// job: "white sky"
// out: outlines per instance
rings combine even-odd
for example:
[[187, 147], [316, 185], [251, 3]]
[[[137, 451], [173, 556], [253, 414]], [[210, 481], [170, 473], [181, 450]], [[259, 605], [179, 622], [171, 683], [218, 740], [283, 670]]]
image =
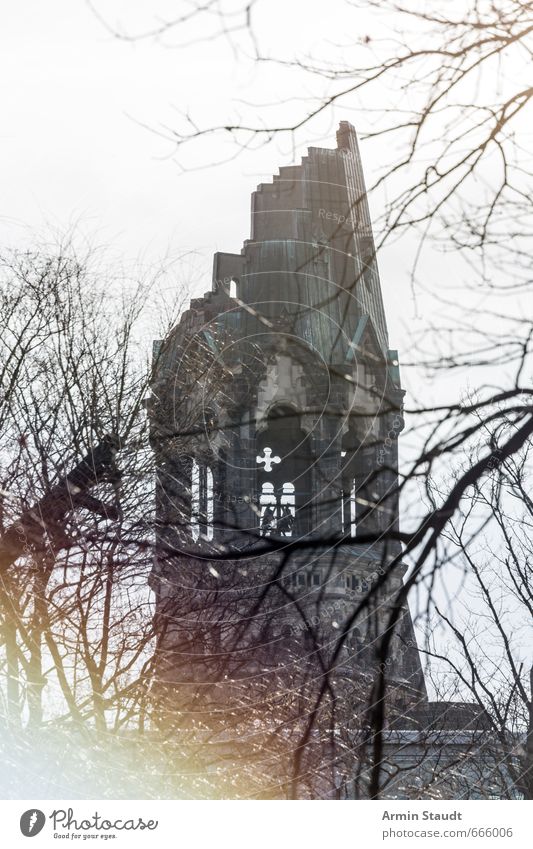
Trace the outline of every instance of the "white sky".
[[[140, 121], [155, 129], [176, 119], [177, 111], [193, 109], [198, 117], [226, 120], [232, 101], [262, 92], [245, 61], [236, 62], [228, 43], [223, 40], [172, 50], [150, 40], [133, 44], [114, 41], [82, 0], [29, 0], [3, 8], [0, 47], [2, 91], [2, 189], [0, 207], [3, 229], [2, 240], [25, 242], [24, 227], [66, 227], [75, 220], [129, 257], [141, 251], [153, 255], [193, 248], [238, 250], [249, 228], [249, 197], [261, 173], [268, 174], [291, 159], [287, 143], [285, 155], [269, 149], [214, 170], [181, 174], [170, 145], [135, 122]], [[270, 70], [265, 95], [275, 99], [283, 95]], [[218, 159], [218, 142], [213, 141], [211, 154], [199, 145], [198, 162]], [[100, 4], [113, 21], [112, 9], [122, 4]], [[284, 4], [275, 2], [268, 6], [272, 14]], [[135, 20], [129, 9], [125, 20]], [[317, 29], [322, 22], [313, 17]]]
[[[199, 253], [199, 267], [205, 274], [204, 291], [210, 287], [211, 256], [215, 250], [239, 251], [249, 232], [250, 194], [260, 181], [301, 156], [309, 143], [335, 147], [335, 128], [340, 118], [354, 119], [349, 114], [328, 112], [295, 140], [300, 144], [295, 157], [288, 137], [215, 167], [182, 173], [181, 163], [189, 169], [233, 155], [235, 148], [214, 138], [190, 146], [176, 158], [174, 146], [149, 130], [176, 126], [181, 113], [189, 111], [202, 123], [223, 122], [242, 111], [238, 101], [276, 104], [276, 116], [294, 120], [295, 102], [279, 107], [285, 96], [308, 97], [308, 83], [296, 72], [254, 65], [245, 58], [251, 46], [247, 37], [237, 37], [237, 55], [226, 38], [174, 50], [150, 39], [129, 44], [112, 38], [83, 0], [27, 0], [3, 8], [0, 35], [0, 77], [2, 88], [0, 242], [22, 246], [31, 244], [34, 233], [63, 232], [74, 225], [99, 245], [109, 245], [111, 255], [125, 262], [154, 261], [165, 255], [174, 257], [191, 250]], [[258, 10], [256, 25], [267, 51], [271, 46], [281, 52], [289, 46], [299, 54], [323, 54], [342, 30], [340, 13], [345, 4], [340, 0], [327, 4], [270, 0]], [[110, 21], [140, 32], [154, 22], [145, 3], [96, 3]], [[205, 22], [183, 32], [185, 41], [205, 34]], [[372, 174], [372, 145], [362, 146], [366, 172]], [[385, 299], [394, 303], [393, 280], [384, 272]], [[162, 12], [176, 4], [160, 2], [153, 5]], [[239, 9], [239, 0], [231, 0], [229, 7]], [[259, 109], [253, 117], [262, 120]]]

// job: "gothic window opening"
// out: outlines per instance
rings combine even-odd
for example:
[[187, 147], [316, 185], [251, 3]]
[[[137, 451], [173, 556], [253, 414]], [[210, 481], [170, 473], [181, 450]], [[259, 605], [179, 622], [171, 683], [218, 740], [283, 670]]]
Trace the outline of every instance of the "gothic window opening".
[[277, 516], [277, 501], [273, 484], [269, 482], [263, 483], [260, 498], [260, 512], [261, 536], [270, 536], [276, 526]]
[[197, 462], [193, 458], [191, 474], [191, 515], [190, 524], [191, 534], [194, 541], [198, 541], [200, 534], [200, 468]]
[[295, 488], [293, 483], [289, 482], [285, 482], [282, 487], [282, 491], [279, 501], [279, 517], [277, 525], [277, 530], [283, 535], [287, 537], [291, 537], [295, 519]]
[[237, 298], [237, 280], [232, 277], [229, 281], [225, 283], [226, 292], [229, 297], [233, 299]]
[[[344, 535], [348, 535], [352, 538], [355, 538], [357, 534], [357, 483], [355, 478], [351, 478], [344, 482], [341, 498], [341, 529]], [[341, 458], [346, 458], [346, 451], [341, 451]]]
[[205, 514], [206, 518], [205, 529], [205, 535], [207, 540], [213, 540], [214, 508], [214, 485], [213, 474], [211, 469], [208, 465], [205, 470]]
[[257, 435], [257, 462], [259, 498], [261, 506], [260, 521], [260, 529], [263, 536], [274, 533], [282, 537], [290, 537], [308, 530], [311, 516], [311, 457], [308, 435], [301, 429], [299, 413], [291, 407], [279, 405], [270, 411], [267, 427]]
[[357, 522], [356, 515], [357, 517], [356, 504], [356, 483], [354, 479], [353, 485], [350, 491], [350, 496], [349, 500], [350, 506], [350, 535], [352, 538], [357, 536]]
[[356, 484], [354, 479], [350, 490], [343, 490], [341, 502], [341, 524], [343, 533], [354, 539], [357, 535], [357, 497]]
[[207, 540], [212, 540], [214, 535], [214, 480], [212, 470], [209, 466], [201, 465], [193, 458], [191, 473], [191, 508], [190, 527], [192, 539], [196, 542], [201, 538]]
[[292, 537], [295, 518], [295, 488], [292, 482], [284, 482], [280, 491], [276, 492], [274, 484], [266, 481], [262, 486], [260, 498], [260, 520], [261, 532], [262, 536], [268, 536], [275, 532], [283, 536]]

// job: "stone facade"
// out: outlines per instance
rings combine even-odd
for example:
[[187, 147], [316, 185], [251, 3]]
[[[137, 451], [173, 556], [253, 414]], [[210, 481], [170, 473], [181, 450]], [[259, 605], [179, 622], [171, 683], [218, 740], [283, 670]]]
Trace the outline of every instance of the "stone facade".
[[[193, 749], [201, 768], [221, 770], [220, 763], [237, 765], [256, 796], [342, 797], [338, 786], [352, 786], [359, 743], [371, 727], [379, 644], [405, 571], [398, 539], [397, 439], [403, 425], [398, 352], [390, 349], [364, 180], [355, 129], [342, 121], [335, 149], [310, 148], [299, 166], [285, 167], [253, 194], [251, 236], [239, 254], [215, 254], [212, 291], [194, 300], [171, 335], [156, 346], [155, 375], [150, 413], [157, 468], [158, 542], [151, 582], [155, 594], [158, 632], [158, 692], [161, 722]], [[417, 726], [429, 707], [409, 609], [404, 603], [387, 659], [386, 728]], [[229, 770], [223, 782], [225, 795], [243, 795]]]

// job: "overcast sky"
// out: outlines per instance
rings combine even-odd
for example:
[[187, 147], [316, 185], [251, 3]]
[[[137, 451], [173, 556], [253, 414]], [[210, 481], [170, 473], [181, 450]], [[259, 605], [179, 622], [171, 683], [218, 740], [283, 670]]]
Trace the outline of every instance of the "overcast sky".
[[[258, 180], [292, 159], [290, 145], [246, 155], [214, 170], [182, 174], [171, 145], [139, 124], [158, 130], [175, 122], [180, 111], [191, 110], [200, 120], [225, 120], [238, 98], [274, 99], [282, 98], [281, 73], [255, 71], [242, 52], [236, 56], [226, 38], [172, 49], [150, 39], [131, 44], [118, 41], [108, 33], [83, 0], [26, 0], [3, 9], [0, 42], [2, 93], [2, 183], [1, 208], [4, 239], [25, 241], [24, 227], [67, 226], [76, 220], [131, 257], [141, 250], [152, 254], [194, 248], [238, 250], [249, 226], [249, 196]], [[134, 9], [147, 4], [129, 3], [120, 17], [121, 3], [103, 3], [109, 22], [126, 21], [133, 31], [142, 32], [154, 19], [141, 17], [136, 28]], [[225, 157], [230, 151], [215, 140], [181, 157], [188, 168]], [[317, 33], [323, 30], [325, 4], [316, 4], [322, 15], [307, 16], [307, 32], [302, 44], [312, 49]], [[271, 34], [278, 40], [277, 14], [283, 5], [276, 0], [269, 4]], [[334, 147], [334, 123], [331, 115], [323, 123], [324, 134], [331, 127], [331, 143]], [[185, 40], [203, 34], [202, 24], [186, 31]], [[295, 19], [303, 4], [297, 1], [291, 6]], [[239, 50], [246, 50], [246, 41], [240, 38]]]
[[[224, 122], [240, 113], [239, 101], [265, 105], [275, 104], [277, 119], [293, 120], [297, 103], [311, 93], [301, 74], [250, 62], [251, 43], [243, 32], [229, 38], [202, 40], [211, 25], [205, 18], [163, 40], [120, 41], [113, 37], [84, 0], [26, 0], [3, 8], [0, 47], [2, 98], [2, 190], [0, 196], [1, 243], [22, 246], [32, 243], [35, 233], [64, 232], [74, 225], [99, 245], [108, 245], [111, 255], [127, 263], [142, 259], [144, 263], [194, 250], [199, 259], [194, 268], [205, 278], [198, 286], [208, 290], [212, 255], [215, 250], [239, 251], [249, 232], [250, 194], [259, 182], [277, 172], [278, 167], [298, 160], [309, 143], [335, 147], [335, 130], [339, 119], [355, 120], [346, 110], [330, 110], [295, 138], [285, 136], [272, 144], [234, 157], [235, 147], [217, 136], [178, 151], [159, 131], [167, 136], [186, 111], [205, 124]], [[281, 52], [296, 39], [297, 55], [325, 56], [343, 31], [344, 2], [337, 0], [327, 4], [271, 0], [257, 9], [253, 28], [260, 33], [264, 50]], [[144, 2], [96, 2], [96, 7], [120, 32], [142, 33], [155, 23]], [[382, 275], [394, 343], [400, 346], [398, 325], [394, 317], [405, 313], [408, 290], [399, 293], [403, 311], [397, 310], [398, 273]], [[373, 171], [373, 145], [363, 145], [364, 165], [369, 178]], [[147, 5], [162, 14], [177, 4], [160, 2]], [[231, 157], [229, 162], [205, 169], [204, 165]], [[234, 0], [226, 5], [236, 12], [243, 4]], [[192, 44], [186, 47], [169, 46], [180, 40]], [[253, 116], [262, 120], [260, 105]], [[361, 17], [361, 34], [367, 22]]]

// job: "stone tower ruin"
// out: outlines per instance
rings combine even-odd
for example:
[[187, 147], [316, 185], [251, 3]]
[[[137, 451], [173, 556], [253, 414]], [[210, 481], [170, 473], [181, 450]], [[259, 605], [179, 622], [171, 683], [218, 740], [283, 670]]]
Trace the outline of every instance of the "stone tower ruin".
[[[349, 774], [363, 768], [360, 753], [370, 735], [379, 641], [404, 575], [398, 531], [398, 437], [404, 425], [398, 351], [390, 349], [375, 247], [356, 132], [348, 122], [340, 122], [335, 149], [310, 148], [299, 165], [286, 167], [252, 194], [251, 233], [240, 253], [216, 253], [211, 291], [193, 301], [170, 336], [155, 346], [153, 395], [150, 408], [152, 442], [157, 464], [157, 542], [151, 584], [155, 594], [158, 641], [156, 683], [160, 721], [190, 748], [200, 771], [216, 770], [225, 794], [267, 796], [332, 797]], [[389, 728], [425, 709], [427, 698], [410, 612], [404, 604], [388, 657], [386, 723]]]

